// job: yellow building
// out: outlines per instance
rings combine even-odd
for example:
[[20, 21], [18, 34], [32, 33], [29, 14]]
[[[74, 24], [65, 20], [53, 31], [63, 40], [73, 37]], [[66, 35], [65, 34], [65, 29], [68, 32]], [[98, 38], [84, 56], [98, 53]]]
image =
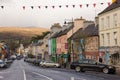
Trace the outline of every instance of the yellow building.
[[[100, 13], [99, 14], [99, 28], [100, 44], [100, 49], [101, 53], [100, 54], [103, 58], [106, 63], [108, 62], [110, 55], [114, 61], [113, 65], [114, 64], [117, 64], [119, 62], [120, 56], [119, 58], [120, 54], [120, 0], [115, 0], [117, 1], [113, 3], [108, 7]], [[102, 55], [102, 53], [104, 54], [106, 55]]]

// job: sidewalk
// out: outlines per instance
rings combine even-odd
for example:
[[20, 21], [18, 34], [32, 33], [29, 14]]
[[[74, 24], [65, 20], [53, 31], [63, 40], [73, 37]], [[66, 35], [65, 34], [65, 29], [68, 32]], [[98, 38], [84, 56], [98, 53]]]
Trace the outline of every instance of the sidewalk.
[[120, 66], [115, 66], [116, 68], [116, 74], [119, 75], [120, 75]]

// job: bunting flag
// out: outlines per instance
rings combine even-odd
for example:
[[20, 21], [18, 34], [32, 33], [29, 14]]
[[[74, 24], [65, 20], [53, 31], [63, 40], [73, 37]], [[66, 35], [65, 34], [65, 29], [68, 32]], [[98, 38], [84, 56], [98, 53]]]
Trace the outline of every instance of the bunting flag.
[[23, 10], [25, 10], [25, 6], [23, 6]]
[[31, 6], [31, 9], [35, 8], [33, 7], [35, 6]]
[[66, 8], [68, 8], [68, 5], [66, 5]]
[[42, 6], [38, 6], [39, 10], [41, 7]]
[[59, 9], [60, 8], [63, 6], [59, 5]]
[[108, 2], [108, 6], [112, 5], [110, 4], [112, 3]]
[[96, 7], [96, 3], [94, 3], [93, 6]]
[[4, 7], [5, 6], [1, 6], [2, 10]]
[[82, 8], [82, 5], [80, 5], [80, 8]]
[[100, 3], [102, 5], [105, 3]]
[[45, 6], [46, 10], [48, 7], [49, 6]]
[[116, 0], [112, 0], [112, 3], [118, 2]]
[[86, 7], [90, 6], [88, 5], [90, 4], [86, 4]]
[[55, 7], [56, 6], [52, 6], [53, 10]]
[[[96, 4], [102, 4], [100, 5], [107, 4], [109, 7], [111, 4], [111, 2], [107, 2], [105, 3], [98, 3], [88, 4], [84, 4], [74, 5], [76, 4], [72, 5], [68, 5], [69, 4], [66, 5], [58, 5], [59, 9], [60, 8], [62, 8], [64, 6], [67, 8], [70, 6], [72, 6], [74, 8], [78, 6], [81, 8], [85, 5], [87, 8], [92, 5], [94, 8], [98, 5]], [[55, 5], [51, 6], [53, 5], [49, 6], [47, 5], [45, 6], [38, 6], [39, 10], [40, 9], [43, 7], [47, 9], [48, 7], [52, 7], [54, 9], [57, 5], [55, 7]], [[23, 10], [25, 10], [27, 6], [22, 6]], [[34, 6], [28, 6], [32, 8], [30, 9], [34, 9], [36, 7]], [[4, 9], [4, 5], [2, 5], [1, 7], [0, 5], [1, 9]], [[115, 1], [113, 0], [113, 2], [116, 2], [116, 0]]]
[[74, 9], [75, 7], [75, 5], [71, 5], [73, 6]]

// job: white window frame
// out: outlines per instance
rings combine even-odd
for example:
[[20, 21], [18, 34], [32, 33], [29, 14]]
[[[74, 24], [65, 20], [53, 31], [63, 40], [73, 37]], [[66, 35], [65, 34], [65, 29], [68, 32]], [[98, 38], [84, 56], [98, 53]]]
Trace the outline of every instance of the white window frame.
[[110, 33], [107, 33], [107, 35], [108, 47], [110, 44]]
[[117, 39], [118, 41], [117, 36], [117, 32], [112, 33], [114, 34], [114, 42], [116, 46], [118, 43]]
[[113, 15], [113, 26], [115, 27], [119, 25], [117, 25], [118, 19], [117, 21], [118, 17], [117, 13], [116, 13], [114, 14]]
[[102, 40], [102, 44], [104, 47], [104, 34], [101, 34]]
[[107, 16], [106, 19], [106, 27], [110, 27], [110, 16]]

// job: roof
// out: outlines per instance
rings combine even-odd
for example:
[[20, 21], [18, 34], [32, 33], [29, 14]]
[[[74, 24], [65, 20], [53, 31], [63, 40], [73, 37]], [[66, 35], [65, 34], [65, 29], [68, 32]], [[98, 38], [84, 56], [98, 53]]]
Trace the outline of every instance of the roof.
[[73, 25], [69, 25], [68, 27], [63, 30], [60, 31], [62, 32], [59, 32], [58, 37], [66, 34], [73, 28]]
[[78, 38], [87, 37], [94, 36], [98, 36], [98, 25], [92, 24], [88, 25], [88, 26], [84, 28], [80, 28], [77, 32], [72, 35], [69, 39], [72, 38], [77, 39]]
[[71, 25], [67, 25], [65, 29], [64, 27], [63, 31], [62, 29], [58, 32], [55, 33], [50, 37], [53, 38], [59, 37], [66, 34], [73, 28], [73, 24], [69, 24]]
[[100, 13], [98, 15], [105, 13], [112, 10], [117, 8], [120, 7], [120, 0], [116, 0], [116, 2], [112, 3], [110, 6], [105, 9]]

